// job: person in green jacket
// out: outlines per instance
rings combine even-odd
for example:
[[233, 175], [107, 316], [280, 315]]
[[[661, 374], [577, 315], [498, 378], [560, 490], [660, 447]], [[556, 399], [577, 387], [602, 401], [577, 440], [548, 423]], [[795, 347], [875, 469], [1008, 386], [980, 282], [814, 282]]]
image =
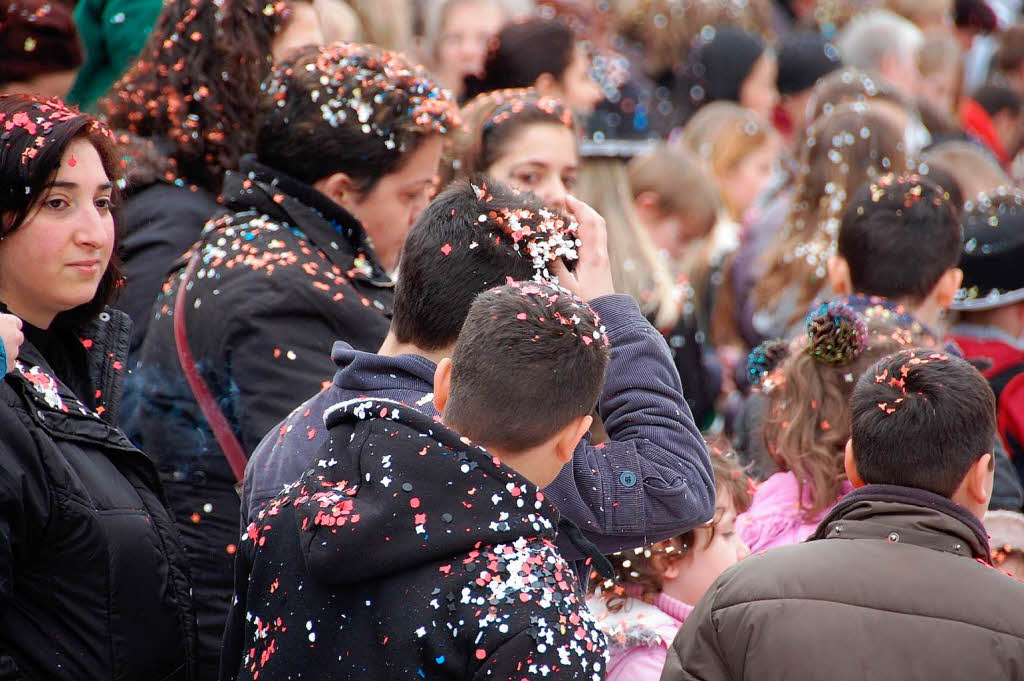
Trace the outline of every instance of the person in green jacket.
[[74, 12], [74, 18], [87, 54], [86, 62], [79, 72], [66, 101], [87, 110], [94, 110], [96, 101], [108, 91], [111, 86], [132, 64], [144, 46], [162, 8], [162, 0], [80, 0]]

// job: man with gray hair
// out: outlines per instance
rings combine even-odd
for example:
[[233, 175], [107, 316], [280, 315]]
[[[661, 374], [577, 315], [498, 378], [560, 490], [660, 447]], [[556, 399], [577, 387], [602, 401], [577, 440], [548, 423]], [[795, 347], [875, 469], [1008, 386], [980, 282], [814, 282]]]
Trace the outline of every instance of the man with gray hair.
[[877, 73], [907, 97], [917, 96], [920, 77], [917, 67], [917, 54], [923, 42], [923, 33], [913, 23], [889, 11], [880, 9], [866, 12], [853, 18], [839, 33], [835, 42], [844, 64]]

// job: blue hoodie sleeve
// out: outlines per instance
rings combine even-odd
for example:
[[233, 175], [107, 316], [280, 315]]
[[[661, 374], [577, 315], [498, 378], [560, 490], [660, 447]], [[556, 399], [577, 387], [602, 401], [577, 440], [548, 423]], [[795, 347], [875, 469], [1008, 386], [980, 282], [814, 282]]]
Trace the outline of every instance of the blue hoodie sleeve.
[[[713, 518], [715, 503], [715, 486], [707, 447], [684, 399], [680, 379], [662, 335], [645, 319], [632, 297], [618, 294], [598, 298], [590, 303], [606, 327], [612, 350], [604, 388], [598, 408], [610, 441], [594, 446], [585, 438], [577, 448], [572, 461], [545, 491], [562, 514], [574, 521], [603, 554], [640, 546], [684, 532]], [[559, 549], [568, 560], [583, 558], [578, 549], [560, 538]]]

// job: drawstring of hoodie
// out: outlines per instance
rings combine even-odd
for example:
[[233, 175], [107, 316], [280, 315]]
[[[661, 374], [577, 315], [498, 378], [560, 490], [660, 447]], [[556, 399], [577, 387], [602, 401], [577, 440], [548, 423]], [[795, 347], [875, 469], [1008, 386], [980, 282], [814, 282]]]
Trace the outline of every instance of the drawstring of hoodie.
[[[597, 570], [600, 575], [606, 579], [614, 579], [613, 567], [610, 562], [589, 539], [585, 537], [577, 525], [565, 517], [560, 517], [558, 524], [559, 532], [564, 533], [576, 548], [591, 561], [593, 568]], [[584, 575], [580, 577], [582, 583]]]

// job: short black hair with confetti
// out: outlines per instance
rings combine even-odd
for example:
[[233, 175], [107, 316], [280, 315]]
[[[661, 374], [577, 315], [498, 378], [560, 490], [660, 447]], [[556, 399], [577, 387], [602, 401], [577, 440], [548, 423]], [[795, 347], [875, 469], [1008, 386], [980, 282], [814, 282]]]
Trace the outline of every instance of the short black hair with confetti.
[[355, 181], [361, 193], [369, 192], [381, 177], [397, 170], [426, 136], [449, 133], [459, 122], [458, 106], [424, 69], [401, 54], [373, 46], [351, 43], [335, 43], [324, 46], [310, 46], [294, 52], [289, 60], [276, 67], [262, 86], [263, 96], [257, 144], [259, 161], [308, 185], [335, 173], [345, 173]]
[[943, 189], [929, 180], [916, 175], [897, 176], [890, 174], [864, 184], [857, 192], [848, 206], [839, 229], [837, 253], [847, 261], [852, 285], [857, 293], [917, 303], [926, 298], [944, 273], [958, 264], [963, 241], [962, 230], [956, 210]]
[[413, 344], [425, 350], [440, 350], [455, 343], [475, 296], [512, 278], [517, 281], [550, 276], [548, 265], [560, 258], [570, 271], [574, 269], [577, 257], [576, 223], [556, 211], [548, 209], [532, 194], [518, 192], [499, 182], [479, 177], [472, 181], [455, 182], [435, 199], [418, 218], [404, 244], [400, 262], [400, 275], [396, 285], [392, 330], [400, 342]]
[[92, 320], [115, 298], [123, 282], [118, 251], [120, 216], [117, 184], [124, 174], [121, 159], [110, 131], [94, 117], [69, 107], [59, 99], [46, 99], [22, 95], [0, 95], [0, 240], [17, 230], [32, 217], [47, 193], [47, 187], [58, 171], [65, 151], [74, 139], [85, 139], [97, 150], [108, 178], [115, 186], [111, 207], [115, 228], [115, 242], [112, 256], [92, 301], [58, 315], [53, 324], [61, 327], [76, 328]]
[[452, 356], [451, 390], [444, 414], [447, 425], [482, 445], [502, 448], [511, 454], [523, 451], [549, 440], [574, 419], [590, 414], [599, 401], [609, 357], [609, 343], [597, 315], [586, 303], [564, 288], [546, 282], [510, 281], [505, 285], [479, 294], [473, 302]]
[[973, 464], [984, 454], [993, 452], [996, 434], [995, 398], [987, 380], [964, 359], [932, 350], [914, 349], [899, 352], [882, 359], [860, 377], [851, 398], [851, 438], [858, 472], [865, 483], [898, 485], [926, 490], [948, 498], [952, 496]]

